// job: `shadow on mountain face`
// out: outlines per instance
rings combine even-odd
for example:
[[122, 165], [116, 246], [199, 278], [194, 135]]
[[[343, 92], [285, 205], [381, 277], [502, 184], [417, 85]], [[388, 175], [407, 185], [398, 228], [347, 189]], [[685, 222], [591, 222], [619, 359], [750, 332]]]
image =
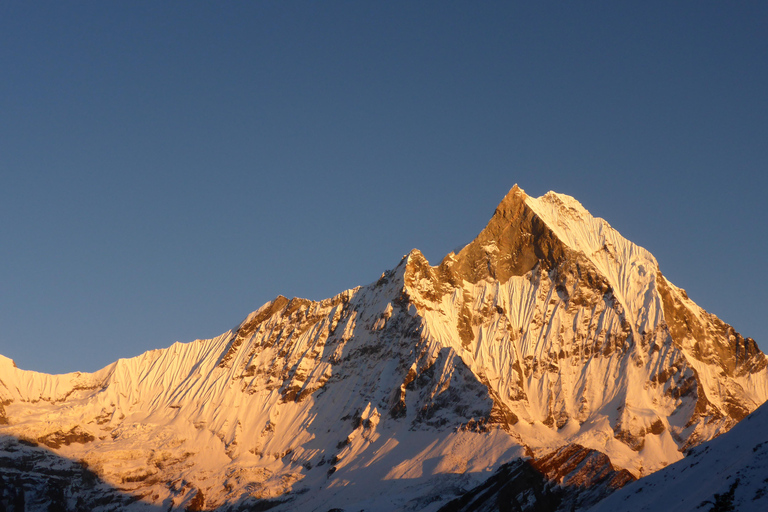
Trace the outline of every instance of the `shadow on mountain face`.
[[486, 481], [440, 508], [438, 512], [468, 512], [481, 510], [494, 511], [513, 511], [552, 512], [559, 509], [563, 501], [565, 490], [556, 486], [552, 486], [545, 476], [540, 472], [527, 460], [520, 459], [503, 465], [490, 477]]
[[55, 512], [87, 512], [95, 510], [121, 510], [133, 504], [132, 509], [150, 512], [169, 509], [139, 501], [140, 497], [124, 493], [103, 481], [84, 464], [62, 457], [51, 451], [32, 442], [5, 435], [0, 437], [0, 512], [22, 512], [35, 510]]
[[[590, 506], [625, 484], [634, 479], [626, 470], [614, 471], [605, 455], [578, 445], [570, 445], [537, 460], [518, 459], [503, 465], [486, 481], [440, 508], [440, 512], [500, 511], [543, 512], [567, 511]], [[81, 463], [67, 459], [33, 443], [10, 436], [0, 436], [0, 512], [18, 512], [34, 510], [49, 511], [139, 510], [150, 512], [173, 509], [173, 503], [155, 505], [141, 500], [140, 496], [127, 494], [101, 480], [98, 475]], [[221, 508], [228, 510], [266, 511], [292, 500], [288, 498], [273, 500], [241, 500]], [[201, 492], [176, 510], [206, 510]]]
[[200, 490], [190, 494], [188, 486], [181, 485], [178, 494], [178, 507], [168, 499], [161, 504], [150, 503], [139, 495], [129, 494], [111, 485], [103, 480], [83, 462], [73, 461], [33, 442], [6, 435], [0, 435], [0, 512], [28, 512], [32, 511], [65, 512], [119, 511], [126, 510], [140, 512], [221, 510], [243, 512], [263, 512], [291, 500], [293, 496], [282, 499], [262, 500], [245, 497], [214, 509], [205, 506], [205, 498]]
[[503, 465], [486, 481], [440, 508], [438, 512], [469, 512], [478, 511], [495, 512], [563, 512], [585, 509], [595, 504], [616, 490], [636, 479], [626, 470], [614, 471], [607, 456], [599, 452], [572, 443], [538, 459], [526, 460], [520, 459]]

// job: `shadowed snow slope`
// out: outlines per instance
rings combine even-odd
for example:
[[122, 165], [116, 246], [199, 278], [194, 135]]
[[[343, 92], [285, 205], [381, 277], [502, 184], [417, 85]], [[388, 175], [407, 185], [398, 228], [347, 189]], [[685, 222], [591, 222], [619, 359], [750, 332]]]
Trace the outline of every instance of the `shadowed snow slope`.
[[727, 433], [714, 440], [694, 448], [686, 458], [617, 492], [589, 512], [605, 512], [674, 510], [681, 512], [701, 510], [734, 510], [743, 512], [768, 510], [768, 407], [763, 405]]
[[213, 339], [182, 343], [117, 362], [93, 374], [46, 375], [17, 369], [11, 360], [0, 358], [0, 433], [44, 444], [63, 456], [83, 461], [105, 482], [148, 503], [177, 507], [273, 507], [277, 510], [327, 510], [334, 507], [373, 510], [434, 510], [488, 478], [500, 465], [524, 456], [538, 458], [571, 444], [606, 454], [615, 468], [641, 477], [680, 459], [683, 451], [727, 431], [768, 397], [766, 359], [754, 343], [699, 307], [661, 275], [653, 255], [623, 238], [603, 220], [594, 218], [573, 198], [551, 192], [533, 199], [516, 187], [509, 192], [477, 239], [432, 267], [416, 249], [374, 283], [319, 302], [278, 297], [247, 317], [240, 326]]
[[86, 464], [78, 463], [58, 456], [49, 450], [6, 436], [0, 436], [0, 510], [7, 512], [46, 511], [60, 510], [87, 511], [99, 508], [115, 510], [121, 510], [127, 507], [145, 512], [158, 512], [168, 509], [145, 502], [138, 504], [135, 496], [123, 494], [100, 480], [97, 475], [88, 469]]

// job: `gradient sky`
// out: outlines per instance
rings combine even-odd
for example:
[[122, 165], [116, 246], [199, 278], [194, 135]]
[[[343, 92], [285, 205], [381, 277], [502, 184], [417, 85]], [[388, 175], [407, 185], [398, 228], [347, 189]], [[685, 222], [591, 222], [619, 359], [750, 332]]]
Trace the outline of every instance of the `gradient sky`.
[[480, 232], [503, 196], [516, 183], [534, 197], [553, 190], [575, 196], [587, 209], [657, 256], [662, 272], [700, 305], [768, 348], [766, 269], [768, 210], [768, 2], [379, 2], [151, 2], [2, 2], [0, 12], [0, 352], [25, 369], [49, 372], [93, 371], [121, 357], [225, 332], [276, 294], [320, 299], [375, 280], [412, 248], [419, 248], [433, 264]]

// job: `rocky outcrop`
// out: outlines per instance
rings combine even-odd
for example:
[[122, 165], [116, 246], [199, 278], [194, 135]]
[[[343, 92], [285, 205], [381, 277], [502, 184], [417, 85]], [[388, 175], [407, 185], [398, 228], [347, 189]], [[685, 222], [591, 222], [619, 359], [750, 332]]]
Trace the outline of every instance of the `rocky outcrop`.
[[584, 510], [635, 479], [627, 470], [616, 471], [605, 454], [572, 443], [538, 459], [521, 459], [504, 465], [484, 482], [443, 506], [438, 512], [489, 512], [513, 510], [523, 512], [565, 512], [575, 510]]
[[[701, 362], [719, 367], [727, 377], [737, 377], [757, 373], [767, 367], [768, 361], [753, 339], [743, 337], [732, 327], [715, 316], [704, 311], [690, 300], [684, 290], [673, 288], [659, 272], [657, 279], [657, 287], [663, 301], [665, 317], [673, 342], [680, 347], [688, 348], [691, 355]], [[746, 415], [742, 414], [739, 420]]]
[[11, 404], [10, 403], [10, 401], [4, 402], [0, 401], [0, 425], [7, 425], [8, 423], [8, 419], [6, 415], [5, 407], [3, 406]]
[[65, 432], [60, 430], [38, 437], [36, 441], [51, 448], [55, 449], [75, 443], [83, 444], [91, 442], [95, 440], [95, 437], [78, 426], [74, 426], [69, 430]]
[[526, 203], [527, 195], [516, 185], [500, 203], [485, 229], [469, 244], [460, 250], [458, 254], [447, 256], [440, 265], [444, 268], [448, 267], [457, 278], [474, 284], [483, 279], [489, 278], [504, 284], [511, 276], [523, 276], [538, 266], [546, 270], [554, 269], [565, 259], [570, 251], [545, 223]]
[[768, 511], [768, 406], [763, 405], [726, 433], [691, 450], [685, 458], [655, 473], [630, 484], [598, 503], [590, 512], [640, 512], [673, 509], [680, 512], [713, 511]]

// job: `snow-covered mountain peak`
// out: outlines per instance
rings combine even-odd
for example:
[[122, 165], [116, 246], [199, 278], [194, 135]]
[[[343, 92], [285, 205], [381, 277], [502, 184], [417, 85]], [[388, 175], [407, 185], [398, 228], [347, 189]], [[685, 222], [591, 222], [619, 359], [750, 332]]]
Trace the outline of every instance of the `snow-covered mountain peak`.
[[644, 265], [654, 269], [658, 268], [658, 263], [650, 252], [626, 239], [605, 220], [591, 215], [577, 200], [570, 196], [553, 192], [549, 192], [540, 198], [527, 198], [526, 203], [558, 236], [566, 244], [573, 249], [583, 253], [601, 267], [607, 255], [614, 264]]
[[497, 208], [486, 226], [474, 240], [465, 246], [456, 254], [451, 253], [443, 261], [441, 266], [449, 269], [459, 279], [473, 284], [486, 279], [504, 283], [514, 276], [522, 276], [538, 265], [548, 270], [556, 267], [559, 261], [564, 259], [564, 252], [566, 248], [552, 231], [527, 204], [528, 196], [516, 185], [504, 198]]
[[84, 461], [111, 485], [164, 507], [251, 505], [260, 499], [276, 510], [329, 509], [431, 510], [499, 465], [524, 455], [546, 462], [549, 453], [570, 453], [642, 476], [681, 458], [683, 451], [724, 432], [768, 397], [766, 359], [754, 343], [700, 308], [662, 276], [651, 253], [629, 241], [571, 197], [553, 192], [534, 199], [515, 185], [501, 202], [477, 238], [433, 267], [416, 248], [374, 282], [320, 301], [278, 296], [250, 314], [237, 327], [213, 339], [182, 343], [119, 361], [93, 374], [48, 375], [18, 370], [8, 358], [0, 358], [0, 432]]
[[518, 204], [525, 201], [528, 197], [524, 190], [515, 184], [504, 197], [497, 207], [495, 211], [494, 215], [503, 215], [508, 211], [514, 212], [517, 208]]
[[[591, 213], [577, 200], [571, 196], [553, 191], [550, 191], [535, 200], [542, 203], [548, 203], [559, 210], [559, 215], [564, 216], [570, 216], [576, 219], [580, 219], [586, 217], [592, 217]], [[602, 218], [598, 220], [605, 222]]]

